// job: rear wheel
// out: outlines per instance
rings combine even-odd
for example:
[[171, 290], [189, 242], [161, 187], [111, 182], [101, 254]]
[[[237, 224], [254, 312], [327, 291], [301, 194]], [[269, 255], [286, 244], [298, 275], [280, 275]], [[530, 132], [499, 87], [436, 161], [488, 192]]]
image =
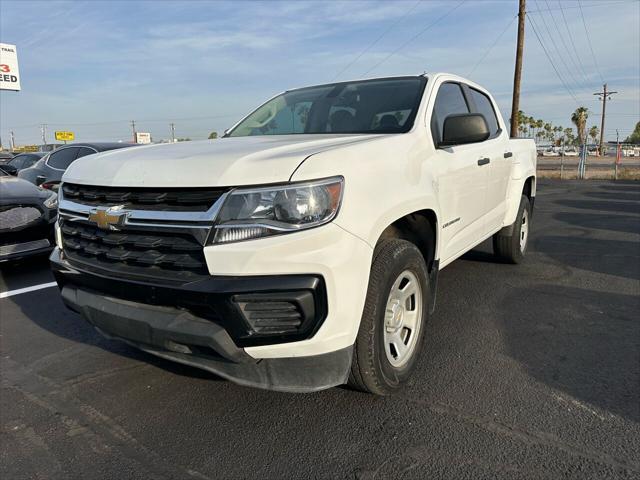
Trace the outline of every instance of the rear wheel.
[[404, 240], [393, 239], [381, 241], [375, 249], [365, 306], [357, 339], [354, 348], [354, 354], [349, 383], [351, 387], [367, 392], [382, 395], [389, 394], [400, 388], [410, 375], [418, 359], [424, 339], [424, 327], [427, 319], [429, 289], [427, 268], [423, 256], [414, 244]]
[[504, 262], [517, 264], [522, 261], [526, 252], [528, 244], [530, 230], [531, 208], [528, 197], [523, 195], [521, 200], [516, 219], [510, 230], [510, 234], [504, 234], [502, 231], [497, 233], [493, 236], [493, 247], [495, 255]]

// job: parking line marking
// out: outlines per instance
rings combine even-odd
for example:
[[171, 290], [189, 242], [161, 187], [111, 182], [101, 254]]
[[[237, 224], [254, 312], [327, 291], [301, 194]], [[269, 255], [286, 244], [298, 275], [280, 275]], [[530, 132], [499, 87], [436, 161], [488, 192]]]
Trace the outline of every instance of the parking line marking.
[[38, 290], [52, 287], [57, 285], [56, 281], [37, 285], [14, 290], [4, 292], [0, 292], [0, 299], [12, 296], [30, 292]]

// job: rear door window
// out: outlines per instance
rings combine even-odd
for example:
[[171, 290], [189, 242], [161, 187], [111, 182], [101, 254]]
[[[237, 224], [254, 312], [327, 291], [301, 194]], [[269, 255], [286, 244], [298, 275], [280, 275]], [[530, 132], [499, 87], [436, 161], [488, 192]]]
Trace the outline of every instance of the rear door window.
[[78, 151], [78, 147], [70, 147], [66, 148], [62, 148], [58, 150], [51, 153], [46, 164], [52, 168], [62, 170], [66, 170], [71, 163], [77, 158]]
[[495, 110], [488, 96], [481, 92], [472, 88], [469, 88], [473, 102], [475, 105], [478, 113], [482, 114], [486, 120], [492, 137], [496, 135], [500, 129]]
[[16, 169], [20, 169], [24, 168], [25, 160], [26, 156], [24, 155], [17, 155], [17, 156], [10, 160], [7, 164], [12, 166], [16, 168]]
[[34, 165], [40, 158], [39, 156], [35, 155], [25, 155], [23, 166], [20, 168], [28, 168]]
[[76, 157], [76, 159], [80, 158], [84, 156], [89, 155], [96, 153], [97, 152], [92, 149], [87, 147], [80, 147], [78, 153]]

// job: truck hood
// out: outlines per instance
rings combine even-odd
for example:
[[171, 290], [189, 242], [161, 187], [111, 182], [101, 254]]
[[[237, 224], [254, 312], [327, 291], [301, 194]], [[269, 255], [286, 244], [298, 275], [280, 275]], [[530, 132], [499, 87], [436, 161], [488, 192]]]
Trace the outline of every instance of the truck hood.
[[310, 155], [346, 145], [368, 141], [386, 136], [357, 134], [324, 135], [296, 135], [235, 137], [212, 140], [183, 142], [113, 150], [88, 156], [75, 161], [64, 174], [63, 182], [108, 186], [157, 187], [173, 187], [232, 186], [271, 183], [288, 181], [295, 169]]

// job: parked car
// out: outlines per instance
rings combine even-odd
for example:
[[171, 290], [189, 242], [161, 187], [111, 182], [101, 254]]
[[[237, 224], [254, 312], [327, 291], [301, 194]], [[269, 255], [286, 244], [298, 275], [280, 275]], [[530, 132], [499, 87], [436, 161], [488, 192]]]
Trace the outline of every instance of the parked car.
[[44, 188], [56, 190], [66, 169], [76, 160], [82, 157], [100, 152], [134, 146], [133, 144], [112, 142], [110, 143], [82, 143], [70, 144], [59, 148], [49, 153], [33, 166], [22, 170], [18, 174], [19, 177], [37, 185], [42, 185]]
[[0, 169], [4, 170], [7, 173], [15, 176], [20, 171], [27, 168], [34, 166], [36, 162], [47, 154], [44, 152], [29, 152], [27, 153], [21, 153], [10, 159], [7, 163], [0, 165]]
[[424, 342], [427, 320], [434, 308], [438, 271], [484, 240], [492, 237], [495, 256], [504, 262], [521, 263], [527, 250], [536, 188], [536, 149], [531, 139], [512, 139], [495, 101], [483, 87], [463, 78], [445, 73], [335, 83], [287, 91], [266, 102], [231, 128], [221, 140], [154, 145], [96, 155], [71, 165], [62, 178], [57, 245], [50, 260], [66, 306], [81, 314], [101, 332], [158, 356], [204, 369], [241, 384], [287, 391], [314, 391], [345, 383], [375, 395], [393, 393], [411, 376]]
[[572, 148], [568, 148], [564, 149], [564, 155], [567, 156], [579, 156], [579, 153], [575, 148], [571, 147]]
[[42, 189], [24, 180], [9, 175], [5, 172], [0, 170], [0, 262], [4, 262], [51, 251], [54, 244], [54, 226], [57, 216], [57, 193]]

